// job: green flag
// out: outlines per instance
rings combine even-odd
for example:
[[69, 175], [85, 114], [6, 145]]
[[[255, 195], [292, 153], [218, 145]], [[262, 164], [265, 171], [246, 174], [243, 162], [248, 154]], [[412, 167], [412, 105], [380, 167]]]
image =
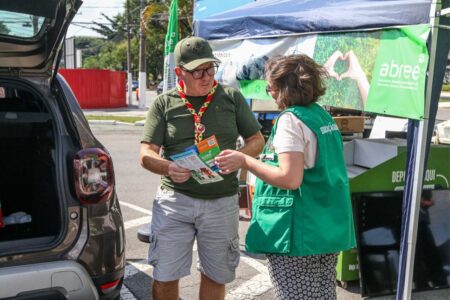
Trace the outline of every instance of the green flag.
[[176, 86], [176, 76], [174, 70], [175, 65], [174, 50], [175, 46], [178, 41], [178, 0], [172, 0], [170, 7], [169, 19], [167, 32], [165, 40], [164, 63], [164, 81], [163, 90], [164, 92]]

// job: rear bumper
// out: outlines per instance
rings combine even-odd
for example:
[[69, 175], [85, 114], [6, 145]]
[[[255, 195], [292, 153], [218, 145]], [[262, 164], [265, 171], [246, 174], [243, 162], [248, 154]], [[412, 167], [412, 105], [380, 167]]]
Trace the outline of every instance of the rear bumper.
[[[120, 295], [120, 291], [123, 284], [124, 276], [124, 269], [121, 269], [114, 272], [109, 273], [104, 275], [92, 278], [94, 283], [97, 287], [97, 291], [99, 295], [100, 300], [104, 300], [117, 299]], [[118, 280], [118, 284], [116, 286], [102, 290], [102, 286], [106, 284], [107, 285]]]
[[20, 296], [22, 294], [29, 294], [35, 292], [38, 294], [44, 291], [52, 292], [53, 291], [60, 293], [71, 299], [100, 299], [95, 286], [87, 271], [81, 265], [73, 261], [59, 261], [1, 268], [0, 269], [0, 299]]

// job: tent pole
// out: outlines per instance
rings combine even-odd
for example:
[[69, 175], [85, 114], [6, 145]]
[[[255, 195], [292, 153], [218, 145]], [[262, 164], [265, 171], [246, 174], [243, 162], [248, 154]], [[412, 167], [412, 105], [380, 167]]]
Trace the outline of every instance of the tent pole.
[[416, 142], [416, 146], [417, 152], [414, 164], [413, 184], [411, 201], [411, 212], [409, 216], [409, 226], [407, 240], [407, 253], [405, 271], [405, 279], [402, 300], [410, 300], [411, 296], [414, 267], [415, 252], [417, 237], [418, 223], [420, 206], [425, 162], [426, 157], [427, 137], [429, 122], [430, 109], [436, 53], [439, 19], [436, 15], [436, 11], [441, 10], [441, 3], [432, 2], [430, 11], [431, 41], [430, 53], [425, 101], [424, 115], [423, 119], [419, 121], [418, 136]]

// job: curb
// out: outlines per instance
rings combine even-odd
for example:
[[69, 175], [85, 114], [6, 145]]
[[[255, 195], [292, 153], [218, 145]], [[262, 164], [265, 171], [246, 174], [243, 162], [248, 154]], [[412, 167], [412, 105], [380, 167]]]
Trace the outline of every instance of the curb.
[[444, 91], [440, 93], [440, 98], [449, 99], [450, 97], [450, 92]]
[[438, 107], [441, 108], [450, 108], [450, 102], [439, 102]]
[[90, 120], [88, 121], [89, 125], [119, 125], [138, 126], [144, 126], [144, 122], [146, 121], [138, 121], [134, 123], [123, 122], [119, 121], [111, 120]]

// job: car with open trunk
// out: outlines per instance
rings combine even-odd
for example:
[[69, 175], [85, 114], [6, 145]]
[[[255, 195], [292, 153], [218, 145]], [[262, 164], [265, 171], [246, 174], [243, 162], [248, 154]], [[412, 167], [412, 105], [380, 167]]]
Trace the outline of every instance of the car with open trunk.
[[114, 170], [111, 157], [107, 150], [93, 135], [73, 93], [63, 77], [57, 74], [65, 34], [72, 19], [81, 5], [81, 0], [16, 0], [0, 2], [0, 234], [0, 299], [119, 299], [124, 276], [125, 260], [125, 237], [123, 220], [115, 188]]

